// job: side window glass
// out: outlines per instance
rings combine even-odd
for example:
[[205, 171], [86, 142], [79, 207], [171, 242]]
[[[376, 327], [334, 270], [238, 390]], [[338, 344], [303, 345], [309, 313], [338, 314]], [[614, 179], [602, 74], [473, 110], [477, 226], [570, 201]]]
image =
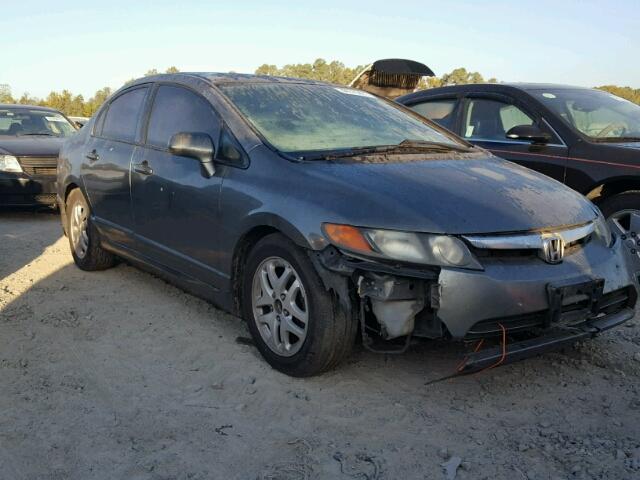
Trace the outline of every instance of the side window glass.
[[132, 142], [135, 141], [146, 94], [148, 87], [144, 87], [129, 91], [119, 96], [110, 103], [104, 119], [104, 125], [102, 129], [102, 136], [115, 140]]
[[108, 106], [105, 106], [101, 111], [96, 119], [94, 126], [93, 133], [93, 135], [99, 136], [101, 135], [107, 110], [108, 110]]
[[438, 100], [434, 100], [412, 105], [409, 107], [417, 113], [433, 121], [446, 128], [451, 129], [453, 126], [455, 108], [457, 103], [457, 99], [442, 99]]
[[147, 144], [162, 148], [167, 148], [170, 140], [173, 135], [180, 132], [203, 132], [209, 134], [215, 143], [219, 135], [220, 125], [211, 105], [202, 97], [184, 88], [164, 85], [159, 87], [154, 100], [147, 133]]
[[506, 141], [506, 132], [515, 126], [522, 125], [534, 125], [534, 120], [530, 116], [514, 105], [499, 101], [484, 99], [471, 99], [467, 104], [466, 111], [464, 116], [463, 135], [466, 138], [478, 140], [489, 140]]

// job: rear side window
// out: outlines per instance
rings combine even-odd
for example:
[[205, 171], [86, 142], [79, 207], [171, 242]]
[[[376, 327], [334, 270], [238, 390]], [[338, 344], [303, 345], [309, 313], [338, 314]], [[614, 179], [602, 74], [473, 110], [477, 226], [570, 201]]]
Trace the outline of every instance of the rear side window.
[[433, 100], [409, 106], [410, 108], [419, 114], [431, 120], [448, 129], [453, 127], [454, 112], [457, 103], [457, 99], [440, 99], [438, 100]]
[[105, 116], [101, 135], [114, 140], [133, 142], [136, 140], [137, 133], [146, 94], [148, 87], [144, 87], [129, 91], [119, 96], [111, 102]]
[[180, 132], [203, 132], [209, 134], [214, 141], [218, 138], [220, 126], [218, 119], [209, 102], [202, 97], [191, 91], [181, 87], [164, 85], [159, 87], [154, 100], [147, 133], [147, 144], [162, 148], [167, 148], [170, 140], [173, 135]]

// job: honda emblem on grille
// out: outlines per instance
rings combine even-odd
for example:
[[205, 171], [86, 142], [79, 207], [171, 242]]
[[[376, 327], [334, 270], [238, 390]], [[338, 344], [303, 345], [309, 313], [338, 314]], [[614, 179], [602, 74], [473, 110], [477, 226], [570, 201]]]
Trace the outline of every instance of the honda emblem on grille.
[[543, 256], [544, 261], [551, 264], [556, 264], [562, 262], [564, 256], [565, 244], [564, 240], [561, 236], [552, 234], [542, 238]]

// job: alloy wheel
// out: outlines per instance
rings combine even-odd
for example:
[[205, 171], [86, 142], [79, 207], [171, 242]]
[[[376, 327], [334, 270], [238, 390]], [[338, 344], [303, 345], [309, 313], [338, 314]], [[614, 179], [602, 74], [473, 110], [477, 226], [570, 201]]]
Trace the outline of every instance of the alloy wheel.
[[615, 212], [608, 219], [612, 232], [619, 236], [627, 252], [633, 259], [633, 264], [634, 272], [640, 271], [640, 210], [630, 209], [626, 209]]
[[299, 275], [290, 263], [280, 257], [269, 257], [262, 261], [254, 273], [252, 285], [252, 306], [253, 318], [262, 339], [272, 351], [281, 356], [289, 357], [297, 353], [304, 343], [308, 330], [309, 306], [304, 286]]
[[86, 256], [89, 245], [89, 240], [87, 231], [88, 213], [84, 205], [78, 202], [72, 207], [70, 222], [70, 234], [72, 246], [77, 257], [81, 259]]

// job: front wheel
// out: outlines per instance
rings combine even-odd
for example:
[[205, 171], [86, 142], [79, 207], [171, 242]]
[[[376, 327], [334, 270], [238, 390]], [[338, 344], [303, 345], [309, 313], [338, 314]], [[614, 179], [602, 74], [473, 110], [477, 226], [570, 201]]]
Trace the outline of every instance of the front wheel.
[[89, 271], [102, 270], [110, 267], [115, 264], [115, 256], [109, 252], [106, 251], [100, 246], [99, 235], [96, 229], [91, 222], [89, 206], [80, 189], [75, 189], [68, 195], [66, 204], [67, 226], [67, 231], [72, 255], [75, 263], [80, 269]]
[[243, 313], [257, 348], [272, 367], [291, 376], [309, 376], [321, 373], [334, 367], [351, 352], [358, 324], [343, 311], [332, 292], [327, 291], [305, 252], [281, 234], [272, 234], [259, 241], [251, 251], [245, 264], [242, 294]]

